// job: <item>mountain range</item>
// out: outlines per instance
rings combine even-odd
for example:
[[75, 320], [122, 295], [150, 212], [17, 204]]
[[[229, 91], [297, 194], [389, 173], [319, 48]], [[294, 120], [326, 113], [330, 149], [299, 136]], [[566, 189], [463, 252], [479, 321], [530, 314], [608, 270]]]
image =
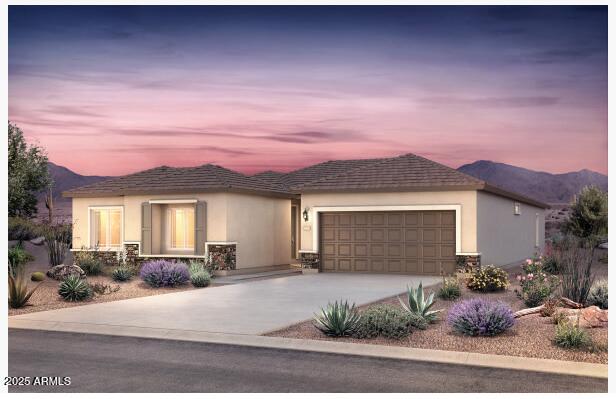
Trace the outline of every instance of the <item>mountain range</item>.
[[511, 165], [484, 160], [480, 160], [470, 164], [463, 165], [458, 170], [464, 173], [468, 174], [509, 191], [515, 192], [540, 201], [552, 204], [558, 204], [569, 203], [578, 192], [585, 186], [594, 185], [606, 191], [608, 190], [608, 176], [585, 169], [575, 172], [556, 174], [531, 170]]
[[[587, 185], [595, 185], [607, 191], [608, 183], [608, 176], [585, 169], [580, 171], [560, 174], [554, 174], [527, 169], [511, 165], [484, 160], [480, 160], [475, 162], [461, 166], [458, 170], [465, 173], [507, 190], [515, 192], [544, 202], [561, 204], [570, 202], [574, 195], [579, 192], [581, 188]], [[62, 198], [62, 191], [111, 178], [113, 176], [91, 176], [78, 174], [65, 167], [49, 162], [49, 168], [50, 174], [54, 181], [53, 193], [55, 205], [70, 209], [70, 198]], [[44, 192], [40, 197], [39, 209], [44, 210]]]

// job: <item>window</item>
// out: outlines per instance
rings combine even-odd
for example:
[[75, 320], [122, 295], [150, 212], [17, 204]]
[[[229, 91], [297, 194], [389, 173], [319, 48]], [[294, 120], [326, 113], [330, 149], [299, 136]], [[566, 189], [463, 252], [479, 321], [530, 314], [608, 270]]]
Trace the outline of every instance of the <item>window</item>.
[[195, 224], [195, 216], [193, 207], [169, 207], [169, 218], [170, 249], [189, 250], [194, 250]]
[[122, 208], [99, 208], [91, 210], [90, 226], [91, 230], [90, 239], [90, 244], [92, 247], [96, 246], [104, 248], [115, 247], [120, 247], [122, 239]]
[[514, 215], [519, 215], [521, 214], [521, 210], [520, 203], [515, 202], [514, 205]]

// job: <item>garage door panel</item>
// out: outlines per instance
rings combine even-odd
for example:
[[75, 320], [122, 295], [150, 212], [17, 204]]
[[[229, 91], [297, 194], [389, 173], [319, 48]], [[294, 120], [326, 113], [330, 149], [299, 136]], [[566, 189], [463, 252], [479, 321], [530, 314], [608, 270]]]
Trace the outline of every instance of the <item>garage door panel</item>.
[[352, 260], [350, 259], [338, 259], [337, 264], [337, 266], [338, 270], [343, 271], [352, 271]]
[[336, 254], [336, 244], [334, 244], [324, 243], [322, 246], [322, 252], [323, 256], [335, 256]]
[[365, 241], [365, 242], [369, 241], [369, 231], [365, 228], [355, 228], [354, 231], [354, 241]]
[[394, 273], [398, 273], [402, 272], [402, 260], [398, 259], [387, 259], [386, 262], [386, 271], [389, 272]]
[[424, 243], [434, 243], [439, 241], [439, 230], [431, 228], [427, 229], [423, 229], [422, 232], [422, 239]]
[[408, 229], [408, 227], [405, 231], [405, 241], [409, 242], [415, 242], [419, 241], [419, 231], [421, 230], [414, 228], [416, 229]]
[[441, 245], [441, 258], [455, 258], [455, 245]]
[[322, 253], [322, 270], [330, 272], [397, 273], [438, 275], [441, 271], [449, 275], [455, 271], [455, 211], [406, 211], [402, 212], [341, 212], [321, 214], [320, 242]]
[[385, 241], [385, 230], [381, 228], [377, 228], [375, 229], [371, 229], [370, 232], [370, 240], [373, 242], [381, 242]]
[[371, 244], [369, 245], [370, 251], [369, 256], [374, 257], [383, 257], [385, 254], [384, 244]]
[[321, 222], [323, 226], [334, 226], [336, 225], [336, 221], [337, 215], [333, 214], [323, 214], [321, 218]]
[[393, 244], [391, 243], [386, 245], [386, 256], [389, 257], [394, 257], [398, 258], [403, 256], [403, 246], [400, 244]]
[[451, 243], [455, 243], [455, 229], [441, 229], [441, 241], [444, 242]]
[[400, 229], [388, 229], [387, 232], [386, 240], [390, 242], [398, 242], [402, 241], [402, 230]]
[[368, 255], [368, 251], [369, 245], [364, 243], [358, 243], [353, 245], [353, 255], [356, 257], [367, 257]]
[[403, 223], [404, 218], [403, 214], [399, 213], [388, 213], [387, 216], [387, 225], [390, 226], [401, 226]]
[[352, 255], [351, 250], [352, 245], [350, 244], [338, 244], [338, 250], [336, 255], [341, 256], [348, 257]]
[[326, 242], [329, 241], [335, 241], [336, 239], [336, 230], [333, 228], [326, 227], [328, 228], [322, 228], [322, 240]]
[[369, 260], [365, 258], [361, 258], [363, 259], [354, 259], [353, 262], [353, 266], [354, 271], [359, 272], [368, 272], [369, 270]]

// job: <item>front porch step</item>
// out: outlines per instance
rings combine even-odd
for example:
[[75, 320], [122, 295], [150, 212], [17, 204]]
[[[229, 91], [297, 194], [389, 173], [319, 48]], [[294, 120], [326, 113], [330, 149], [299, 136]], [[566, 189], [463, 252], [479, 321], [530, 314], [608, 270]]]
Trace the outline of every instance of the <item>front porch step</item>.
[[301, 269], [293, 268], [288, 269], [279, 270], [271, 271], [261, 272], [246, 274], [232, 275], [216, 277], [212, 280], [213, 284], [234, 284], [257, 280], [273, 278], [286, 277], [302, 274]]

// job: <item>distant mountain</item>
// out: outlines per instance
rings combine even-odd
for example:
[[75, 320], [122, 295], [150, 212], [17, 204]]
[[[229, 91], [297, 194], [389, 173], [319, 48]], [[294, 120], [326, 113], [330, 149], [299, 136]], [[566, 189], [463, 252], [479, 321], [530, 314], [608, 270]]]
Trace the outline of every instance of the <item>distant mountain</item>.
[[568, 203], [585, 185], [595, 185], [607, 191], [608, 187], [608, 176], [585, 169], [580, 171], [560, 174], [554, 174], [532, 170], [501, 163], [484, 160], [481, 160], [461, 166], [458, 170], [465, 173], [507, 190], [519, 193], [546, 203]]
[[[73, 188], [90, 184], [111, 178], [104, 176], [93, 176], [81, 175], [63, 166], [57, 165], [51, 162], [48, 162], [48, 169], [54, 183], [53, 186], [53, 192], [54, 202], [58, 203], [61, 202], [70, 202], [70, 198], [62, 198], [62, 192]], [[44, 202], [45, 193], [43, 193], [38, 197]]]

